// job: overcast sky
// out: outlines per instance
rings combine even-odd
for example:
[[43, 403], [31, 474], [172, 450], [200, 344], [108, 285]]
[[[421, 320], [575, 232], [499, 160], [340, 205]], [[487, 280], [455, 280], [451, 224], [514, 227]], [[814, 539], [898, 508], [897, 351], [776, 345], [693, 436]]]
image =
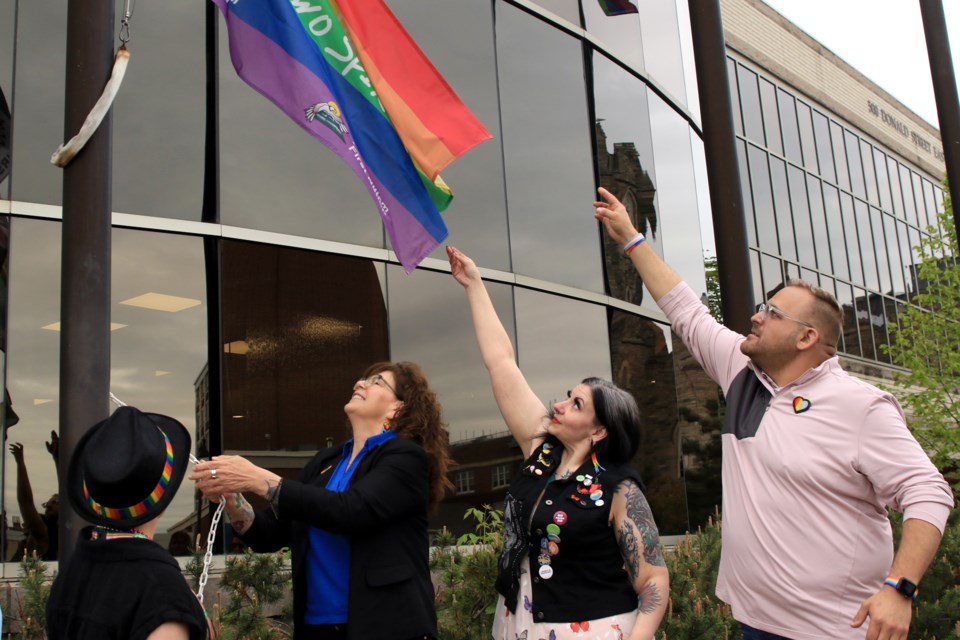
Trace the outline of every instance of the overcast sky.
[[[919, 0], [763, 0], [768, 4], [919, 115], [939, 129], [939, 125], [919, 4]], [[955, 74], [960, 60], [960, 0], [943, 0]]]

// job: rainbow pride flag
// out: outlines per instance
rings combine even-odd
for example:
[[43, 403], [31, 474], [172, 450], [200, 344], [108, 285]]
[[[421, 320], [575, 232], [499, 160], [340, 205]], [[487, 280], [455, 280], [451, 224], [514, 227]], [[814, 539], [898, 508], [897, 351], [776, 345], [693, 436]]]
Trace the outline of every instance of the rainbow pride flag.
[[[398, 258], [408, 274], [449, 235], [440, 215], [453, 196], [438, 174], [442, 166], [491, 136], [462, 104], [394, 18], [395, 25], [376, 38], [403, 36], [408, 43], [395, 49], [407, 56], [407, 74], [432, 72], [434, 77], [401, 79], [389, 76], [390, 87], [384, 90], [407, 108], [399, 128], [380, 100], [380, 88], [367, 71], [358, 50], [374, 65], [369, 53], [382, 47], [355, 43], [348, 33], [363, 33], [372, 38], [377, 22], [365, 22], [362, 27], [348, 28], [335, 0], [213, 0], [226, 19], [231, 59], [239, 76], [335, 153], [361, 178], [375, 202]], [[418, 82], [448, 97], [438, 108], [421, 112], [416, 94]], [[427, 153], [409, 151], [399, 130], [419, 141]], [[385, 8], [367, 13], [382, 20], [390, 12]], [[365, 10], [383, 4], [378, 0], [361, 2]], [[391, 63], [380, 62], [378, 68], [392, 69]], [[467, 135], [460, 134], [462, 126], [471, 126]], [[341, 0], [343, 6], [354, 0]]]
[[634, 14], [638, 13], [638, 8], [629, 0], [598, 0], [602, 9], [607, 16], [615, 16], [629, 14]]

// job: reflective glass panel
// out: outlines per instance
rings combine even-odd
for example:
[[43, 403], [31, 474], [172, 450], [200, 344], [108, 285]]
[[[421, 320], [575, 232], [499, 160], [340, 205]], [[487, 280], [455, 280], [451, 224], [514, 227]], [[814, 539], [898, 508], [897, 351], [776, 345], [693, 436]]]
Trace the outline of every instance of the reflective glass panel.
[[610, 346], [605, 308], [600, 306], [530, 290], [515, 287], [514, 292], [517, 323], [517, 352], [519, 365], [534, 392], [547, 405], [565, 398], [568, 391], [589, 375], [611, 380]]
[[853, 282], [861, 285], [865, 282], [861, 256], [860, 246], [853, 201], [852, 197], [846, 193], [840, 193], [841, 205], [841, 215], [843, 223], [845, 247], [850, 266], [850, 277]]
[[[496, 27], [506, 180], [513, 268], [517, 273], [599, 292], [603, 290], [600, 248], [597, 224], [590, 212], [595, 192], [593, 157], [585, 91], [582, 50], [579, 42], [519, 10], [508, 5], [499, 5]], [[620, 106], [626, 113], [636, 107], [626, 104]], [[555, 69], [552, 74], [542, 73], [545, 68]]]
[[874, 166], [873, 155], [873, 147], [861, 138], [860, 143], [862, 163], [864, 171], [868, 201], [875, 206], [879, 205], [877, 178]]
[[600, 2], [584, 2], [582, 6], [587, 31], [601, 42], [613, 53], [622, 59], [640, 68], [644, 68], [643, 41], [641, 35], [641, 22], [639, 14], [631, 14], [607, 16], [602, 9]]
[[791, 165], [788, 169], [788, 177], [793, 213], [793, 219], [800, 264], [813, 267], [817, 264], [814, 250], [814, 242], [810, 218], [810, 213], [805, 175], [803, 171]]
[[837, 299], [844, 312], [843, 339], [843, 344], [844, 352], [854, 356], [860, 357], [862, 355], [856, 310], [854, 306], [853, 294], [853, 290], [848, 284], [837, 282]]
[[779, 254], [777, 228], [771, 189], [771, 184], [767, 161], [768, 153], [750, 144], [748, 150], [750, 175], [758, 239], [758, 247], [764, 251]]
[[763, 287], [762, 276], [762, 272], [759, 253], [751, 248], [750, 252], [751, 268], [751, 277], [753, 289], [753, 296], [755, 301], [765, 300], [766, 296]]
[[[647, 106], [647, 91], [644, 84], [602, 55], [596, 53], [593, 57], [596, 121], [595, 129], [598, 172], [601, 185], [609, 190], [624, 203], [637, 229], [646, 235], [647, 242], [662, 256], [662, 235], [657, 203], [656, 177], [653, 164], [653, 150]], [[602, 232], [607, 284], [610, 295], [634, 303], [656, 308], [655, 303], [644, 289], [631, 262], [623, 260], [622, 247]]]
[[898, 236], [898, 248], [908, 295], [912, 296], [917, 290], [916, 275], [916, 271], [912, 256], [908, 226], [903, 222], [897, 219], [896, 223]]
[[657, 175], [657, 199], [659, 210], [665, 214], [662, 218], [663, 226], [664, 258], [671, 266], [691, 287], [705, 289], [702, 249], [704, 245], [700, 227], [696, 178], [692, 156], [691, 131], [688, 122], [652, 92], [648, 90], [648, 102], [655, 161], [660, 170]]
[[825, 215], [821, 182], [817, 177], [807, 175], [808, 191], [814, 242], [814, 248], [817, 259], [817, 266], [821, 271], [832, 272], [829, 237], [830, 232]]
[[887, 307], [888, 303], [892, 308], [892, 301], [884, 296], [880, 295], [870, 295], [870, 321], [872, 325], [875, 348], [875, 358], [881, 362], [890, 363], [890, 358], [885, 348], [888, 344], [888, 321], [887, 317], [888, 311]]
[[834, 164], [836, 172], [838, 185], [843, 189], [850, 190], [851, 186], [845, 147], [843, 129], [836, 122], [830, 121], [831, 141], [833, 149]]
[[871, 321], [871, 314], [870, 303], [867, 292], [862, 289], [855, 288], [855, 298], [854, 302], [856, 310], [855, 314], [862, 354], [866, 359], [876, 359], [876, 355], [875, 344], [873, 336], [873, 325]]
[[801, 143], [803, 154], [804, 167], [809, 171], [815, 173], [819, 173], [817, 158], [817, 152], [812, 123], [811, 118], [811, 110], [808, 105], [798, 100], [797, 103], [797, 114]]
[[785, 280], [783, 276], [783, 267], [780, 260], [772, 256], [761, 253], [761, 267], [762, 271], [763, 287], [765, 294], [765, 299], [770, 299], [776, 290], [784, 284]]
[[830, 137], [830, 130], [827, 118], [822, 114], [815, 110], [812, 111], [813, 120], [813, 124], [817, 153], [821, 175], [825, 181], [832, 182], [836, 182], [836, 173], [834, 165], [832, 145]]
[[866, 198], [863, 170], [859, 148], [859, 138], [849, 131], [844, 130], [844, 133], [848, 158], [850, 175], [851, 179], [853, 194], [860, 198]]
[[881, 210], [889, 213], [893, 211], [891, 196], [890, 180], [888, 179], [886, 156], [878, 147], [873, 149], [874, 164], [878, 185], [878, 190]]
[[903, 267], [901, 260], [895, 220], [892, 216], [885, 214], [881, 214], [885, 235], [888, 259], [890, 267], [892, 287], [892, 292], [894, 296], [903, 296], [906, 292], [906, 286]]
[[886, 157], [888, 181], [891, 190], [892, 210], [898, 218], [905, 219], [904, 205], [898, 168], [898, 163], [891, 157]]
[[779, 155], [783, 155], [783, 146], [780, 128], [779, 113], [777, 105], [776, 90], [775, 86], [761, 76], [760, 81], [760, 94], [766, 138], [766, 143], [769, 150], [774, 153]]
[[[31, 523], [36, 522], [33, 512], [45, 515], [44, 524], [56, 524], [53, 508], [49, 511], [41, 505], [58, 493], [57, 467], [45, 445], [59, 432], [60, 340], [61, 225], [56, 222], [14, 218], [11, 223], [9, 242], [7, 320], [4, 328], [7, 401], [10, 413], [6, 415], [5, 447], [2, 452], [6, 478], [4, 486], [5, 536], [4, 561], [17, 561], [28, 547], [44, 556], [46, 549], [27, 540]], [[9, 444], [22, 443], [22, 462], [18, 465]], [[19, 472], [25, 472], [30, 488], [19, 486]], [[55, 559], [56, 553], [51, 551], [46, 557]]]
[[[200, 396], [196, 382], [205, 374], [207, 361], [207, 319], [203, 243], [199, 238], [115, 228], [112, 235], [111, 304], [111, 391], [123, 402], [151, 412], [172, 416], [184, 424], [192, 434], [199, 434], [198, 407], [210, 398]], [[33, 494], [26, 497], [37, 507], [57, 490], [57, 474], [45, 444], [59, 428], [60, 400], [60, 223], [16, 218], [13, 223], [10, 262], [9, 350], [7, 388], [20, 424], [11, 427], [6, 439], [23, 443], [24, 461]], [[168, 530], [187, 527], [194, 521], [192, 485], [185, 483], [159, 522], [160, 541]], [[18, 504], [16, 475], [9, 475], [5, 496], [7, 513], [23, 514]], [[8, 530], [8, 549], [12, 554], [23, 534]], [[12, 456], [5, 459], [14, 468]]]
[[924, 198], [922, 181], [919, 175], [911, 171], [910, 173], [918, 220], [921, 230], [926, 230], [927, 226], [935, 223], [935, 221], [930, 219], [927, 214]]
[[[11, 29], [16, 25], [16, 37], [2, 40], [5, 47], [16, 43], [16, 97], [10, 84], [2, 87], [13, 114], [13, 161], [16, 167], [9, 186], [10, 199], [54, 205], [62, 204], [62, 170], [49, 163], [51, 155], [64, 141], [64, 108], [66, 44], [66, 2], [4, 2], [3, 6], [12, 12], [10, 21], [0, 22], [0, 28]], [[16, 22], [11, 18], [16, 12]]]
[[[643, 420], [644, 440], [632, 464], [642, 475], [646, 485], [645, 493], [655, 513], [660, 531], [680, 532], [686, 530], [687, 517], [698, 519], [701, 509], [708, 514], [707, 502], [715, 503], [716, 487], [697, 482], [687, 486], [690, 504], [684, 498], [684, 478], [681, 474], [678, 453], [686, 438], [704, 432], [714, 433], [713, 424], [689, 420], [697, 424], [678, 423], [678, 402], [684, 403], [693, 412], [710, 415], [706, 406], [698, 412], [693, 405], [703, 405], [704, 396], [716, 398], [715, 385], [699, 370], [688, 378], [683, 367], [684, 383], [678, 388], [676, 367], [684, 366], [674, 360], [686, 357], [685, 365], [690, 360], [689, 352], [676, 347], [671, 355], [669, 329], [647, 319], [621, 311], [611, 311], [609, 325], [613, 380], [617, 385], [631, 393], [638, 402]], [[706, 473], [709, 467], [718, 467], [719, 458], [703, 459], [696, 460], [700, 471]]]
[[906, 213], [906, 219], [912, 225], [920, 227], [924, 226], [918, 219], [916, 205], [916, 201], [913, 192], [913, 185], [910, 172], [902, 163], [899, 167], [900, 182], [903, 195], [903, 202]]
[[928, 180], [924, 178], [922, 181], [924, 197], [924, 202], [928, 223], [933, 226], [938, 227], [940, 226], [937, 217], [937, 202], [934, 196], [934, 188], [932, 183]]
[[737, 69], [739, 86], [741, 108], [742, 108], [745, 132], [747, 139], [761, 146], [766, 146], [757, 74], [742, 65], [738, 65]]
[[777, 90], [781, 129], [783, 136], [783, 142], [787, 159], [794, 163], [802, 165], [803, 157], [801, 150], [800, 136], [797, 119], [796, 101], [793, 96], [781, 89]]
[[787, 181], [786, 166], [784, 162], [778, 158], [770, 156], [770, 167], [773, 197], [781, 255], [790, 260], [797, 260], [796, 240], [794, 236], [789, 191]]
[[738, 64], [732, 59], [727, 57], [727, 73], [732, 99], [733, 118], [735, 127], [735, 131], [738, 136], [744, 136], [742, 113], [737, 79], [738, 77], [737, 70]]
[[[148, 215], [200, 221], [203, 196], [206, 95], [205, 43], [205, 3], [188, 3], [165, 4], [163, 11], [151, 11], [144, 6], [143, 13], [130, 21], [135, 32], [131, 36], [131, 64], [112, 107], [113, 131], [113, 210]], [[176, 46], [171, 46], [170, 34], [176, 34]], [[124, 7], [121, 1], [117, 7], [118, 12]], [[257, 156], [247, 153], [248, 161]]]
[[[678, 22], [677, 2], [633, 2], [638, 8], [644, 54], [644, 66], [647, 71], [666, 91], [683, 105], [687, 105], [687, 99]], [[585, 6], [593, 4], [592, 0], [581, 3]]]
[[[741, 186], [741, 194], [743, 199], [744, 211], [750, 213], [753, 209], [753, 204], [752, 189], [750, 183], [750, 171], [747, 158], [746, 143], [738, 139], [736, 142], [736, 146], [738, 161], [738, 169]], [[757, 247], [756, 223], [754, 216], [745, 215], [745, 225], [747, 229], [748, 241], [749, 246]]]
[[889, 292], [891, 286], [890, 267], [887, 252], [887, 243], [884, 236], [884, 227], [880, 211], [873, 207], [869, 208], [874, 239], [874, 244], [877, 260], [880, 286], [879, 284], [879, 290], [884, 293]]
[[[494, 400], [489, 378], [480, 354], [464, 289], [448, 273], [416, 272], [408, 277], [399, 266], [388, 266], [388, 291], [391, 359], [413, 361], [423, 368], [442, 405], [452, 441], [457, 442], [504, 432], [506, 426]], [[512, 289], [509, 285], [487, 282], [486, 286], [497, 312], [512, 342], [516, 345]]]
[[[223, 451], [298, 452], [283, 456], [285, 473], [294, 473], [317, 449], [347, 440], [349, 433], [343, 407], [349, 401], [353, 384], [368, 365], [389, 358], [386, 306], [383, 295], [383, 266], [368, 260], [275, 246], [224, 240], [222, 249], [223, 423]], [[267, 452], [263, 460], [273, 460]]]
[[841, 217], [840, 194], [834, 185], [823, 183], [824, 209], [827, 225], [830, 249], [832, 255], [833, 273], [838, 277], [845, 279], [850, 277], [847, 257], [848, 247], [844, 240], [844, 232]]
[[863, 201], [855, 200], [854, 206], [856, 215], [859, 241], [862, 255], [866, 287], [871, 291], [878, 291], [880, 286], [880, 278], [877, 268], [877, 252], [874, 245], [874, 236], [871, 226], [867, 205]]

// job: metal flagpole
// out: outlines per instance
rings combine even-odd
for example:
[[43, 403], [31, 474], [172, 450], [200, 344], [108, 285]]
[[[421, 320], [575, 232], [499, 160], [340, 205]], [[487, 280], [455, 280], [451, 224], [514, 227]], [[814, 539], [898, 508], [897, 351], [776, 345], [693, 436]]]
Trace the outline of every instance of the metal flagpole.
[[[111, 153], [112, 117], [108, 114], [83, 149], [63, 171], [63, 204], [61, 286], [60, 406], [60, 496], [66, 496], [66, 467], [77, 442], [91, 426], [109, 415], [111, 238]], [[113, 68], [115, 28], [115, 0], [68, 0], [64, 139], [68, 139], [78, 131], [103, 90]], [[61, 501], [59, 521], [59, 561], [66, 561], [72, 553], [78, 532], [85, 525], [65, 499]]]

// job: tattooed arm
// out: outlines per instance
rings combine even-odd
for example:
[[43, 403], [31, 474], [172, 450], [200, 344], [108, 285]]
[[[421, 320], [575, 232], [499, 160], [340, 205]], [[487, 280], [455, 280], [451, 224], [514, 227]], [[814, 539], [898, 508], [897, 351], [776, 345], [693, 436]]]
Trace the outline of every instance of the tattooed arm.
[[611, 511], [611, 520], [628, 575], [638, 595], [637, 620], [629, 640], [650, 640], [654, 635], [666, 610], [669, 597], [669, 576], [663, 556], [658, 531], [648, 503], [639, 487], [631, 479], [618, 484]]
[[255, 513], [249, 502], [245, 499], [240, 492], [224, 495], [223, 498], [226, 502], [225, 510], [232, 526], [237, 533], [241, 535], [245, 533], [251, 526], [255, 518]]

